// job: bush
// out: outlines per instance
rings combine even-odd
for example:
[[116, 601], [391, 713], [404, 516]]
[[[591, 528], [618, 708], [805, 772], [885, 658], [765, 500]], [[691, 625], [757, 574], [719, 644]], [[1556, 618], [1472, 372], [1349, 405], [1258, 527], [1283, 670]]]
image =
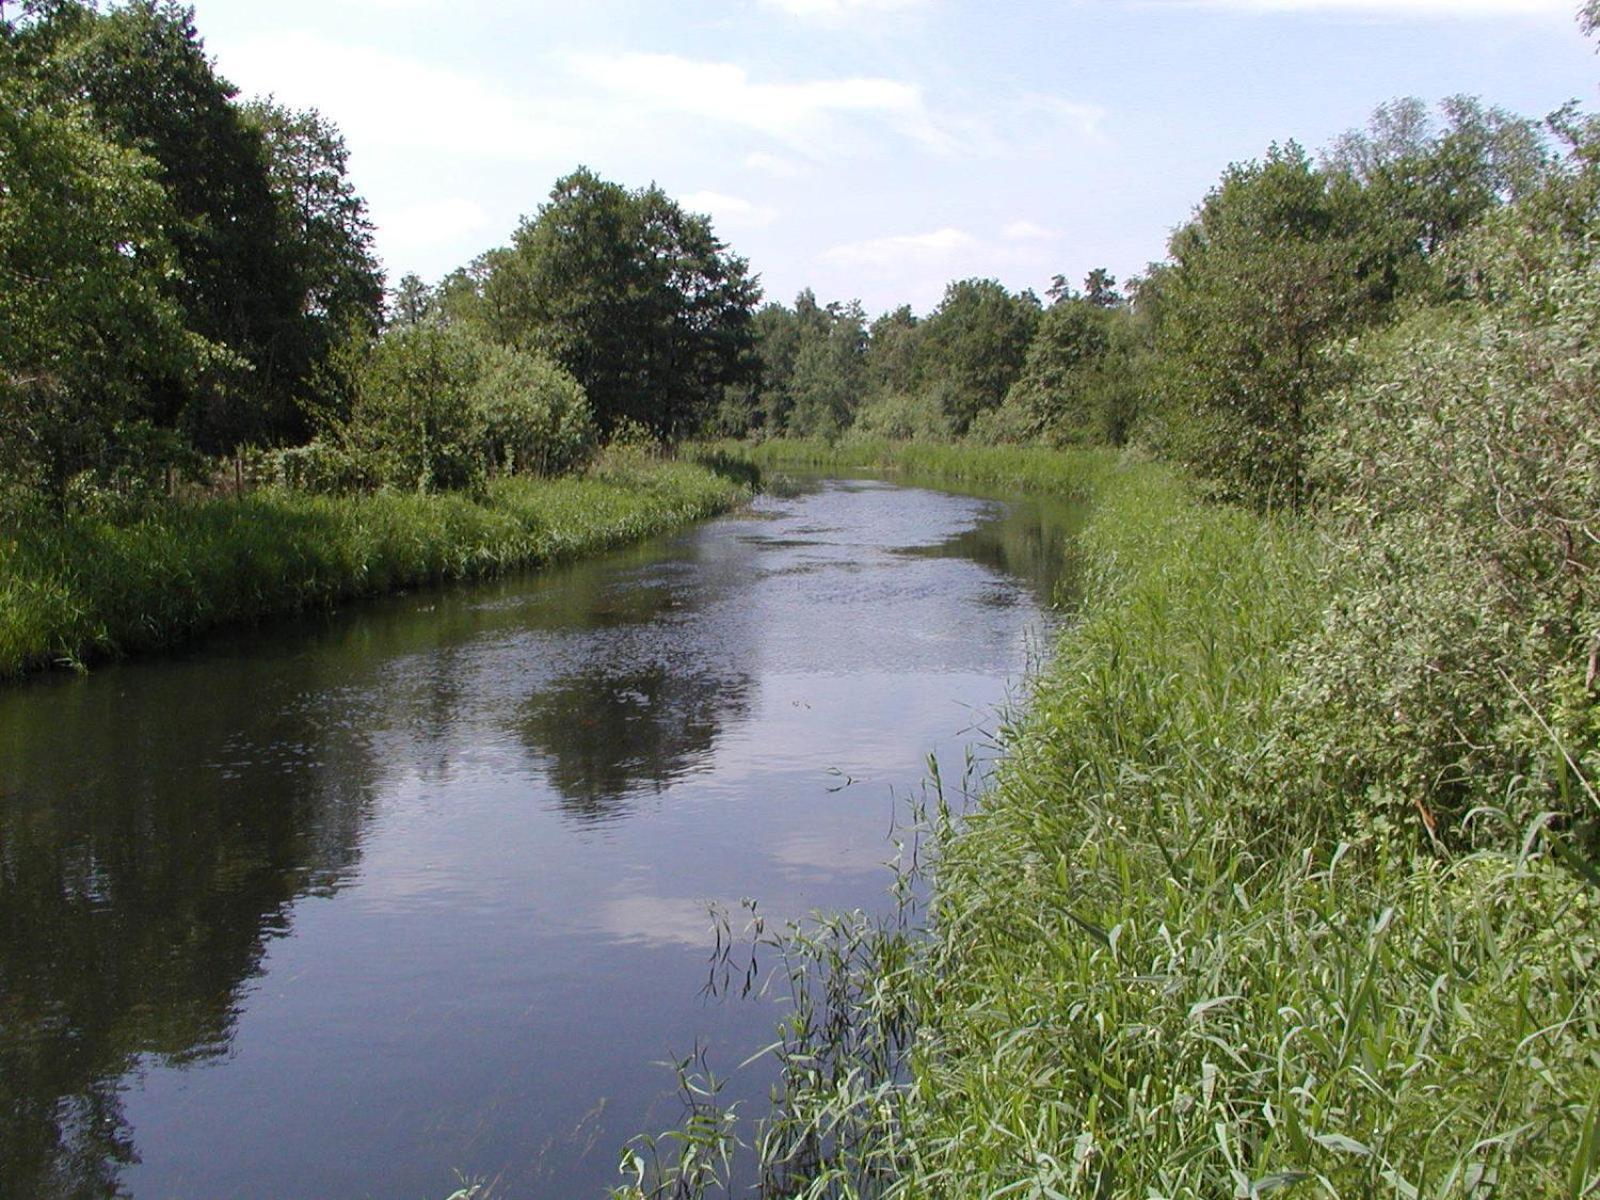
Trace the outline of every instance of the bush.
[[482, 411], [471, 401], [487, 348], [464, 333], [433, 325], [417, 325], [391, 331], [374, 343], [355, 373], [355, 403], [344, 437], [360, 476], [375, 485], [424, 492], [481, 487], [485, 474], [482, 452], [485, 436]]
[[861, 435], [899, 440], [938, 441], [952, 437], [952, 422], [945, 412], [939, 395], [925, 391], [919, 393], [893, 392], [879, 396], [864, 404], [858, 411], [853, 430]]
[[1468, 814], [1483, 805], [1503, 813], [1517, 835], [1540, 813], [1597, 816], [1594, 794], [1582, 780], [1600, 780], [1600, 722], [1594, 701], [1600, 643], [1600, 268], [1566, 254], [1555, 236], [1531, 260], [1524, 229], [1512, 253], [1491, 233], [1473, 252], [1478, 274], [1496, 294], [1494, 305], [1421, 315], [1367, 346], [1365, 380], [1343, 395], [1333, 427], [1320, 441], [1315, 466], [1320, 485], [1336, 493], [1326, 516], [1341, 555], [1328, 580], [1340, 592], [1320, 630], [1299, 649], [1299, 680], [1291, 694], [1286, 778], [1322, 793], [1364, 799], [1392, 819], [1419, 820], [1446, 839], [1461, 834]]
[[1042, 424], [1036, 413], [1029, 411], [1028, 406], [1015, 400], [1016, 387], [999, 407], [985, 411], [974, 419], [967, 432], [967, 440], [983, 445], [1026, 444], [1037, 442], [1042, 432]]
[[482, 453], [489, 473], [553, 475], [564, 473], [582, 465], [594, 451], [597, 433], [587, 399], [579, 382], [561, 367], [538, 355], [496, 347], [485, 349], [481, 373], [470, 393], [482, 430]]
[[264, 461], [267, 477], [275, 485], [293, 490], [321, 494], [340, 494], [372, 490], [377, 484], [368, 468], [370, 461], [345, 440], [319, 438], [305, 445], [267, 452]]

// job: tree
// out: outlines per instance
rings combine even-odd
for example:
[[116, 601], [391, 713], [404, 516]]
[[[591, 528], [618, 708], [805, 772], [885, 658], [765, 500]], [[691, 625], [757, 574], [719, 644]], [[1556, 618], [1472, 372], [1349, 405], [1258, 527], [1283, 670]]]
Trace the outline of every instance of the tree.
[[790, 383], [792, 406], [786, 421], [786, 431], [797, 436], [833, 438], [850, 426], [864, 390], [867, 337], [865, 314], [858, 301], [843, 305], [831, 302], [821, 313], [821, 320], [800, 324], [801, 337]]
[[1087, 302], [1097, 308], [1114, 308], [1124, 302], [1117, 288], [1117, 279], [1104, 267], [1091, 270], [1085, 280], [1085, 292], [1084, 297]]
[[342, 430], [369, 483], [422, 492], [470, 488], [480, 484], [484, 474], [485, 409], [474, 401], [473, 391], [482, 373], [484, 347], [465, 333], [425, 323], [391, 331], [376, 341], [355, 373], [355, 402], [350, 423]]
[[470, 394], [483, 431], [485, 464], [490, 473], [556, 475], [580, 465], [593, 449], [595, 432], [587, 400], [573, 376], [547, 360], [530, 353], [490, 346], [483, 349], [481, 370]]
[[1406, 97], [1377, 107], [1365, 130], [1352, 130], [1341, 136], [1324, 156], [1324, 167], [1338, 201], [1351, 207], [1361, 230], [1363, 260], [1358, 269], [1383, 303], [1425, 290], [1434, 299], [1460, 293], [1458, 284], [1439, 274], [1434, 264], [1440, 250], [1474, 226], [1489, 210], [1533, 193], [1556, 167], [1549, 141], [1535, 122], [1486, 106], [1472, 97], [1456, 96], [1443, 101], [1436, 119], [1421, 100]]
[[229, 348], [243, 370], [151, 385], [163, 423], [182, 426], [204, 449], [226, 449], [243, 440], [268, 440], [296, 425], [294, 357], [277, 354], [282, 336], [299, 328], [303, 298], [291, 239], [285, 238], [262, 131], [233, 103], [235, 89], [215, 73], [189, 11], [170, 1], [138, 0], [101, 12], [83, 4], [64, 0], [40, 8], [38, 17], [16, 35], [16, 45], [53, 94], [83, 98], [105, 138], [152, 158], [172, 212], [164, 227], [178, 259], [174, 290], [193, 331]]
[[362, 341], [372, 336], [381, 322], [384, 293], [382, 272], [374, 255], [372, 226], [364, 202], [347, 177], [348, 151], [337, 127], [315, 110], [290, 110], [268, 100], [254, 102], [244, 110], [263, 136], [272, 190], [278, 204], [280, 243], [298, 298], [298, 321], [282, 323], [272, 336], [271, 352], [280, 374], [294, 385], [300, 420], [282, 431], [292, 437], [306, 433], [306, 409], [345, 411], [350, 397], [336, 394], [337, 373], [324, 370], [334, 346], [351, 337]]
[[876, 396], [894, 393], [909, 394], [917, 385], [917, 363], [919, 342], [923, 326], [907, 304], [874, 319], [870, 328], [866, 367], [866, 385], [870, 394]]
[[547, 203], [519, 227], [508, 250], [496, 256], [479, 290], [484, 326], [497, 341], [545, 353], [570, 371], [585, 388], [601, 428], [609, 430], [625, 417], [641, 422], [662, 438], [676, 438], [697, 428], [727, 387], [753, 374], [751, 312], [760, 292], [743, 259], [728, 254], [706, 218], [685, 212], [657, 187], [630, 191], [581, 168], [557, 182]]
[[1101, 414], [1094, 411], [1095, 386], [1110, 345], [1111, 314], [1086, 296], [1057, 302], [1044, 312], [1028, 351], [1022, 372], [1007, 394], [1004, 406], [1012, 411], [1009, 423], [1025, 440], [1050, 433], [1054, 441], [1103, 441]]
[[935, 387], [942, 393], [945, 410], [959, 435], [981, 412], [997, 407], [1019, 374], [1040, 315], [1040, 305], [1031, 292], [1013, 296], [999, 283], [985, 278], [950, 283], [940, 305], [922, 326], [919, 349], [919, 383], [924, 388]]
[[1358, 272], [1362, 251], [1345, 209], [1334, 202], [1325, 178], [1296, 144], [1272, 147], [1264, 161], [1231, 165], [1192, 221], [1171, 240], [1172, 269], [1162, 277], [1157, 342], [1173, 449], [1226, 494], [1259, 502], [1297, 505], [1304, 496], [1305, 454], [1311, 407], [1337, 376], [1337, 365], [1319, 351], [1333, 337], [1352, 332], [1372, 315], [1371, 295]]
[[1595, 330], [1600, 327], [1600, 275], [1594, 268], [1595, 235], [1600, 232], [1591, 163], [1546, 190], [1577, 193], [1589, 217], [1575, 228], [1566, 196], [1530, 197], [1493, 214], [1454, 251], [1477, 284], [1470, 302], [1422, 309], [1358, 345], [1363, 368], [1316, 441], [1313, 463], [1328, 495], [1323, 529], [1333, 540], [1337, 585], [1319, 626], [1296, 647], [1299, 676], [1281, 709], [1291, 736], [1284, 776], [1300, 794], [1359, 797], [1400, 824], [1423, 814], [1434, 837], [1468, 840], [1492, 830], [1554, 829], [1588, 839], [1591, 859], [1600, 847], [1587, 781], [1600, 777], [1600, 375], [1596, 373]]
[[386, 297], [386, 309], [387, 323], [392, 327], [407, 327], [421, 324], [433, 313], [436, 296], [418, 274], [407, 271]]
[[172, 285], [176, 255], [165, 234], [173, 218], [153, 160], [105, 139], [84, 107], [53, 100], [17, 62], [9, 47], [0, 41], [0, 455], [10, 479], [40, 488], [60, 507], [72, 476], [89, 468], [107, 475], [160, 465], [132, 460], [130, 452], [152, 425], [151, 380], [191, 380], [219, 357], [216, 347], [188, 331]]

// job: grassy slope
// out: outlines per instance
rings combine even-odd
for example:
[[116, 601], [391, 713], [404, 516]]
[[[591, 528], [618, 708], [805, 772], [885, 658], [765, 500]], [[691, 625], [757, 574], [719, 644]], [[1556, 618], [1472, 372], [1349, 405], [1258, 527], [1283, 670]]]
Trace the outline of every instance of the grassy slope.
[[305, 611], [429, 582], [485, 576], [581, 555], [639, 539], [728, 508], [744, 495], [738, 487], [700, 467], [664, 463], [580, 479], [497, 481], [481, 503], [464, 497], [396, 494], [333, 498], [274, 491], [162, 510], [131, 525], [84, 519], [34, 523], [0, 537], [0, 679], [53, 664], [82, 664], [97, 658], [172, 645], [209, 628]]
[[867, 966], [848, 1003], [855, 1047], [880, 1046], [885, 1031], [860, 1027], [909, 1015], [916, 1030], [909, 1089], [886, 1083], [866, 1053], [841, 1052], [838, 1036], [788, 1048], [788, 1108], [768, 1130], [768, 1156], [831, 1145], [833, 1169], [803, 1168], [812, 1195], [1175, 1197], [1576, 1197], [1600, 1195], [1600, 907], [1593, 889], [1517, 846], [1448, 859], [1418, 846], [1412, 833], [1334, 820], [1351, 805], [1330, 802], [1327, 813], [1283, 811], [1272, 782], [1277, 697], [1293, 666], [1292, 645], [1320, 614], [1316, 542], [1304, 528], [1197, 503], [1179, 479], [1156, 467], [1085, 456], [925, 447], [847, 447], [842, 454], [778, 444], [754, 452], [765, 465], [894, 465], [956, 477], [1071, 487], [1097, 501], [1083, 544], [1088, 590], [1083, 619], [1066, 633], [1016, 730], [998, 784], [959, 832], [944, 839], [935, 871], [932, 937], [855, 953]]

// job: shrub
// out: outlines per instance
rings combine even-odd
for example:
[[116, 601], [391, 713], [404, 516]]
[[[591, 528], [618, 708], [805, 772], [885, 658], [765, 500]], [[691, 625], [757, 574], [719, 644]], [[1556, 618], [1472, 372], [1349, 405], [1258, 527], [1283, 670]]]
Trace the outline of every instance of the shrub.
[[879, 396], [863, 405], [858, 411], [853, 431], [865, 436], [904, 440], [934, 441], [946, 440], [952, 435], [952, 422], [945, 412], [940, 395], [924, 391], [915, 393], [893, 392]]
[[589, 404], [581, 386], [566, 370], [536, 354], [494, 347], [485, 350], [481, 372], [470, 393], [482, 431], [482, 452], [489, 473], [555, 475], [580, 467], [595, 449], [596, 431]]
[[1015, 401], [1016, 387], [999, 407], [982, 412], [974, 419], [967, 432], [967, 439], [983, 445], [1024, 444], [1038, 441], [1042, 430], [1042, 424], [1036, 413], [1030, 411], [1028, 405]]
[[347, 440], [336, 438], [319, 438], [305, 445], [271, 451], [265, 457], [266, 475], [272, 483], [289, 489], [320, 494], [340, 494], [371, 490], [379, 481], [372, 477], [369, 458], [363, 455]]
[[483, 483], [483, 417], [471, 398], [486, 348], [464, 333], [434, 325], [419, 325], [393, 330], [375, 342], [355, 373], [355, 403], [344, 433], [349, 452], [358, 460], [360, 473], [374, 484], [422, 492], [475, 488]]
[[1362, 797], [1392, 818], [1420, 819], [1443, 837], [1453, 836], [1479, 805], [1501, 811], [1518, 833], [1541, 812], [1598, 815], [1589, 781], [1600, 779], [1600, 723], [1594, 702], [1600, 647], [1600, 271], [1550, 236], [1532, 259], [1525, 228], [1511, 251], [1491, 230], [1471, 255], [1495, 304], [1419, 316], [1367, 346], [1365, 381], [1347, 392], [1314, 461], [1320, 484], [1336, 494], [1326, 516], [1341, 555], [1328, 581], [1340, 591], [1320, 630], [1299, 649], [1299, 678], [1285, 707], [1290, 736], [1286, 778], [1328, 794]]

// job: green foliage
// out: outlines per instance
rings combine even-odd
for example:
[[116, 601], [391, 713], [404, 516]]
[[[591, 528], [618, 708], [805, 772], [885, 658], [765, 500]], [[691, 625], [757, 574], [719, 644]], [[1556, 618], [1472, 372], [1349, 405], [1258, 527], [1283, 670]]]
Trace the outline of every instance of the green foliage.
[[289, 110], [268, 100], [250, 103], [243, 112], [263, 137], [269, 177], [278, 210], [278, 239], [298, 302], [298, 320], [282, 322], [273, 337], [274, 367], [293, 380], [295, 413], [278, 432], [292, 437], [307, 432], [306, 416], [347, 413], [350, 398], [339, 385], [343, 380], [331, 366], [337, 351], [349, 341], [364, 342], [377, 328], [382, 317], [383, 279], [373, 248], [373, 231], [364, 202], [348, 179], [348, 151], [336, 126], [315, 110]]
[[755, 373], [748, 380], [726, 390], [714, 422], [717, 432], [736, 436], [755, 431], [806, 437], [836, 437], [851, 425], [865, 389], [868, 338], [865, 317], [859, 303], [819, 305], [808, 288], [797, 296], [793, 309], [775, 303], [764, 306], [753, 318]]
[[1421, 101], [1410, 97], [1378, 106], [1365, 131], [1350, 131], [1337, 140], [1325, 157], [1325, 166], [1346, 202], [1361, 207], [1361, 234], [1368, 258], [1363, 268], [1387, 300], [1405, 293], [1447, 294], [1447, 281], [1430, 270], [1432, 257], [1500, 204], [1514, 201], [1536, 190], [1554, 168], [1549, 144], [1538, 123], [1484, 105], [1473, 97], [1457, 96], [1443, 101], [1437, 121]]
[[1415, 99], [1380, 106], [1367, 130], [1344, 135], [1317, 169], [1295, 143], [1272, 147], [1264, 161], [1232, 165], [1194, 217], [1171, 241], [1171, 265], [1147, 281], [1139, 296], [1155, 308], [1155, 372], [1166, 402], [1156, 440], [1229, 497], [1267, 505], [1299, 505], [1306, 497], [1307, 446], [1324, 416], [1320, 409], [1330, 391], [1346, 380], [1349, 365], [1337, 350], [1343, 339], [1391, 319], [1406, 303], [1435, 302], [1461, 292], [1466, 279], [1457, 269], [1441, 268], [1442, 252], [1497, 207], [1534, 193], [1557, 171], [1547, 139], [1536, 124], [1457, 96], [1443, 103], [1439, 122]]
[[847, 305], [831, 304], [822, 313], [823, 320], [803, 326], [789, 381], [790, 400], [785, 431], [799, 437], [836, 437], [851, 425], [864, 388], [867, 335], [864, 312], [858, 302]]
[[299, 323], [301, 299], [290, 240], [284, 237], [262, 134], [233, 102], [235, 90], [215, 73], [187, 9], [169, 1], [135, 0], [102, 12], [76, 3], [51, 4], [18, 41], [24, 55], [36, 62], [41, 79], [57, 94], [83, 98], [106, 137], [153, 158], [173, 216], [164, 227], [176, 253], [175, 291], [191, 330], [230, 349], [245, 369], [205, 377], [154, 381], [151, 391], [164, 424], [179, 425], [205, 450], [229, 449], [242, 440], [265, 440], [295, 420], [294, 376], [281, 368], [273, 353], [276, 337]]
[[0, 176], [4, 181], [4, 203], [0, 203], [0, 458], [9, 484], [43, 491], [58, 507], [66, 503], [69, 480], [87, 470], [103, 481], [158, 472], [172, 457], [138, 451], [159, 448], [149, 429], [161, 415], [149, 391], [152, 379], [194, 378], [218, 358], [215, 347], [188, 331], [171, 284], [175, 256], [165, 233], [172, 217], [153, 161], [116, 145], [97, 132], [86, 109], [59, 101], [16, 63], [7, 45], [0, 41]]
[[490, 473], [554, 475], [565, 473], [582, 465], [593, 451], [597, 436], [588, 403], [580, 385], [563, 369], [535, 354], [487, 347], [470, 397], [483, 430], [483, 453]]
[[1091, 276], [1090, 283], [1100, 286], [1099, 299], [1064, 297], [1045, 312], [1028, 350], [1022, 373], [1010, 388], [1003, 404], [975, 421], [969, 435], [983, 442], [1029, 442], [1041, 439], [1056, 445], [1081, 443], [1118, 444], [1124, 439], [1133, 414], [1130, 314], [1106, 302], [1106, 282]]
[[[1600, 818], [1600, 802], [1583, 780], [1600, 780], [1600, 729], [1595, 703], [1600, 647], [1600, 403], [1595, 330], [1600, 329], [1600, 271], [1553, 235], [1538, 239], [1509, 220], [1510, 244], [1490, 230], [1461, 258], [1495, 293], [1494, 303], [1423, 313], [1366, 346], [1364, 378], [1341, 399], [1338, 419], [1321, 439], [1317, 467], [1335, 497], [1326, 516], [1342, 553], [1334, 580], [1341, 597], [1301, 652], [1307, 665], [1285, 719], [1295, 738], [1285, 773], [1301, 785], [1398, 821], [1425, 821], [1441, 838], [1504, 838], [1546, 813], [1593, 822]], [[1462, 824], [1477, 809], [1473, 829]]]
[[915, 391], [919, 381], [917, 362], [923, 325], [915, 316], [909, 306], [902, 307], [882, 315], [870, 324], [866, 370], [868, 388], [875, 397], [896, 394], [907, 395]]
[[473, 402], [473, 391], [482, 369], [483, 346], [467, 335], [438, 326], [425, 325], [396, 329], [375, 342], [355, 374], [355, 403], [344, 437], [362, 462], [370, 484], [422, 492], [474, 488], [484, 479], [485, 411]]
[[750, 313], [760, 293], [743, 260], [728, 253], [705, 218], [685, 212], [657, 187], [630, 191], [581, 168], [557, 182], [548, 201], [519, 227], [509, 248], [487, 254], [467, 277], [449, 282], [443, 307], [496, 343], [542, 352], [567, 369], [583, 386], [602, 431], [626, 417], [642, 422], [668, 441], [696, 429], [716, 406], [725, 388], [746, 378], [752, 370]]
[[854, 432], [869, 438], [885, 438], [895, 440], [943, 441], [953, 437], [953, 425], [936, 393], [930, 392], [882, 392], [862, 405], [856, 415]]
[[1014, 297], [995, 280], [972, 279], [949, 284], [941, 303], [920, 327], [917, 342], [917, 371], [920, 386], [941, 388], [941, 400], [956, 432], [961, 434], [981, 412], [998, 406], [1020, 373], [1041, 313], [1037, 300], [1030, 292]]
[[1305, 454], [1316, 403], [1339, 377], [1340, 361], [1321, 353], [1327, 343], [1356, 329], [1371, 313], [1359, 272], [1360, 253], [1346, 215], [1299, 146], [1273, 147], [1264, 161], [1233, 165], [1207, 198], [1194, 221], [1175, 234], [1170, 245], [1174, 266], [1159, 279], [1161, 318], [1156, 330], [1160, 378], [1165, 390], [1169, 448], [1228, 496], [1269, 504], [1298, 505], [1305, 494]]
[[1080, 450], [1065, 454], [1037, 447], [982, 447], [944, 442], [912, 442], [853, 436], [836, 442], [791, 439], [771, 440], [754, 446], [730, 442], [710, 443], [700, 448], [708, 455], [732, 461], [746, 461], [765, 469], [803, 468], [835, 471], [873, 469], [992, 487], [1051, 492], [1076, 499], [1092, 498], [1106, 473], [1115, 471], [1123, 456], [1105, 450]]
[[188, 9], [144, 0], [103, 9], [75, 0], [58, 0], [0, 20], [0, 86], [5, 92], [6, 258], [6, 405], [15, 416], [2, 431], [13, 485], [43, 489], [57, 500], [148, 492], [167, 469], [246, 442], [272, 443], [305, 436], [308, 411], [347, 406], [328, 386], [340, 377], [327, 368], [337, 346], [369, 336], [381, 290], [363, 206], [345, 178], [345, 151], [335, 129], [315, 113], [291, 113], [267, 103], [242, 109], [207, 57]]
[[628, 479], [495, 479], [479, 499], [388, 491], [372, 495], [319, 496], [269, 489], [234, 499], [162, 505], [133, 522], [117, 523], [81, 516], [57, 520], [42, 515], [0, 528], [0, 678], [57, 664], [80, 666], [95, 659], [169, 646], [218, 626], [325, 608], [346, 600], [447, 579], [476, 578], [536, 566], [638, 540], [730, 507], [745, 493], [711, 471], [685, 464], [640, 465]]
[[1044, 428], [1043, 418], [1032, 409], [1032, 405], [1021, 402], [1013, 402], [1009, 399], [998, 407], [984, 411], [967, 427], [966, 440], [976, 444], [993, 446], [1039, 444]]

